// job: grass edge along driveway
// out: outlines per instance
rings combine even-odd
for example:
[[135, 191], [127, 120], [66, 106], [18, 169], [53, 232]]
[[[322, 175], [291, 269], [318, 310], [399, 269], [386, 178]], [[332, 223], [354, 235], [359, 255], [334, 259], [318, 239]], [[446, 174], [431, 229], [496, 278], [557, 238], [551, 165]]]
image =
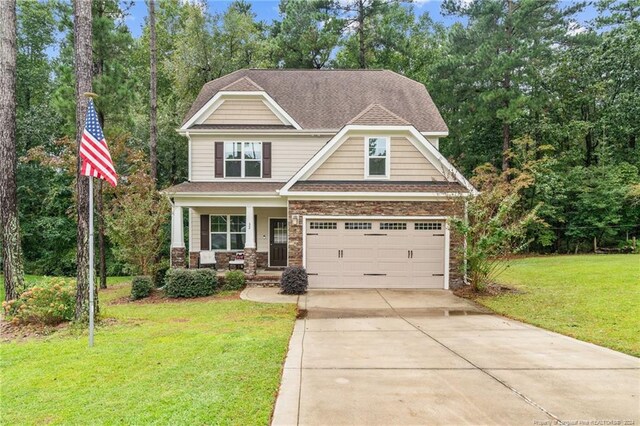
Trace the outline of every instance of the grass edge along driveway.
[[100, 293], [100, 301], [104, 316], [116, 319], [97, 328], [95, 348], [87, 348], [87, 334], [68, 329], [40, 339], [35, 338], [0, 344], [0, 393], [2, 401], [0, 424], [226, 424], [268, 424], [279, 385], [283, 363], [296, 315], [295, 305], [260, 304], [222, 296], [211, 299], [150, 304], [132, 303], [110, 305], [109, 300], [129, 294], [129, 286], [119, 286]]
[[635, 356], [640, 356], [640, 274], [640, 255], [567, 255], [524, 258], [512, 261], [510, 266], [498, 279], [499, 283], [522, 291], [522, 294], [505, 294], [498, 296], [480, 296], [476, 301], [500, 314], [585, 341], [593, 343]]

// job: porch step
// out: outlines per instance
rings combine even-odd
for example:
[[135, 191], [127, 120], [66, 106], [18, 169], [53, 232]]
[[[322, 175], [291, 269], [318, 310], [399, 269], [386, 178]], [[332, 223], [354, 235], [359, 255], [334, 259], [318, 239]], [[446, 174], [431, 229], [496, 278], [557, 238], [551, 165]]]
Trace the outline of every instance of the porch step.
[[276, 287], [280, 285], [280, 275], [257, 275], [253, 277], [247, 277], [247, 286], [268, 287]]

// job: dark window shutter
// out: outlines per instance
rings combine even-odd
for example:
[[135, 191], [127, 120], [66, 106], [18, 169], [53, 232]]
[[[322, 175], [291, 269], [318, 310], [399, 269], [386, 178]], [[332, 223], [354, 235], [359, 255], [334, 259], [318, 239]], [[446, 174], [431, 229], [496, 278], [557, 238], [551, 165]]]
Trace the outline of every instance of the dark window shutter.
[[210, 250], [210, 243], [209, 241], [210, 237], [210, 230], [209, 219], [210, 219], [209, 215], [200, 215], [200, 250]]
[[215, 177], [220, 178], [224, 177], [224, 142], [215, 142], [215, 162], [214, 166], [215, 172]]
[[271, 165], [272, 161], [271, 146], [271, 142], [262, 142], [263, 154], [263, 167], [262, 178], [271, 178]]
[[254, 241], [256, 244], [256, 248], [257, 246], [258, 241], [257, 224], [257, 215], [254, 215]]

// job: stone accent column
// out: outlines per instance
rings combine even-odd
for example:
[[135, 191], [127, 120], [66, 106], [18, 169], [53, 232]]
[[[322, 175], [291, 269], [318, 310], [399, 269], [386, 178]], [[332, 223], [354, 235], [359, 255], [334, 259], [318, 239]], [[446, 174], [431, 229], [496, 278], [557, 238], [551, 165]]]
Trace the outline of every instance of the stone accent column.
[[245, 273], [249, 276], [255, 276], [257, 269], [256, 240], [255, 242], [255, 229], [254, 210], [253, 206], [246, 206], [245, 232], [244, 265]]
[[244, 252], [244, 269], [247, 276], [252, 277], [256, 275], [257, 267], [257, 257], [255, 248], [249, 248], [245, 247]]
[[172, 247], [171, 252], [171, 268], [184, 268], [185, 264], [186, 248], [184, 247]]
[[177, 268], [181, 268], [185, 267], [186, 248], [184, 242], [183, 217], [183, 211], [181, 206], [172, 205], [171, 224], [171, 267]]

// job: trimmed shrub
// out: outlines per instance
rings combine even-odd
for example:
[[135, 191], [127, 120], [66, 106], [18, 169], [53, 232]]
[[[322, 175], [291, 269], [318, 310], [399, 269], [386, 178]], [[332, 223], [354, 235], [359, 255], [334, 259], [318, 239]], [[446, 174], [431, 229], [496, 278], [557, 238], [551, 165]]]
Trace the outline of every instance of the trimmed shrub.
[[169, 264], [165, 261], [164, 261], [156, 265], [153, 275], [153, 283], [154, 287], [158, 288], [164, 286], [165, 277], [169, 269]]
[[245, 287], [246, 282], [246, 278], [244, 272], [239, 270], [227, 271], [224, 278], [224, 284], [222, 288], [225, 290], [239, 290]]
[[70, 321], [74, 318], [76, 286], [74, 280], [59, 278], [54, 278], [38, 282], [32, 287], [21, 295], [17, 300], [5, 301], [2, 304], [5, 314], [15, 324], [32, 324], [55, 325], [66, 321]]
[[281, 277], [280, 286], [282, 294], [291, 294], [296, 295], [303, 294], [306, 292], [308, 285], [308, 276], [304, 268], [296, 266], [292, 266], [286, 268]]
[[149, 296], [153, 287], [151, 277], [147, 276], [137, 276], [132, 279], [131, 296], [131, 300], [137, 300], [143, 298], [145, 298]]
[[208, 296], [214, 294], [218, 289], [218, 283], [215, 271], [208, 269], [171, 269], [166, 273], [164, 291], [167, 296], [173, 298], [190, 298]]

